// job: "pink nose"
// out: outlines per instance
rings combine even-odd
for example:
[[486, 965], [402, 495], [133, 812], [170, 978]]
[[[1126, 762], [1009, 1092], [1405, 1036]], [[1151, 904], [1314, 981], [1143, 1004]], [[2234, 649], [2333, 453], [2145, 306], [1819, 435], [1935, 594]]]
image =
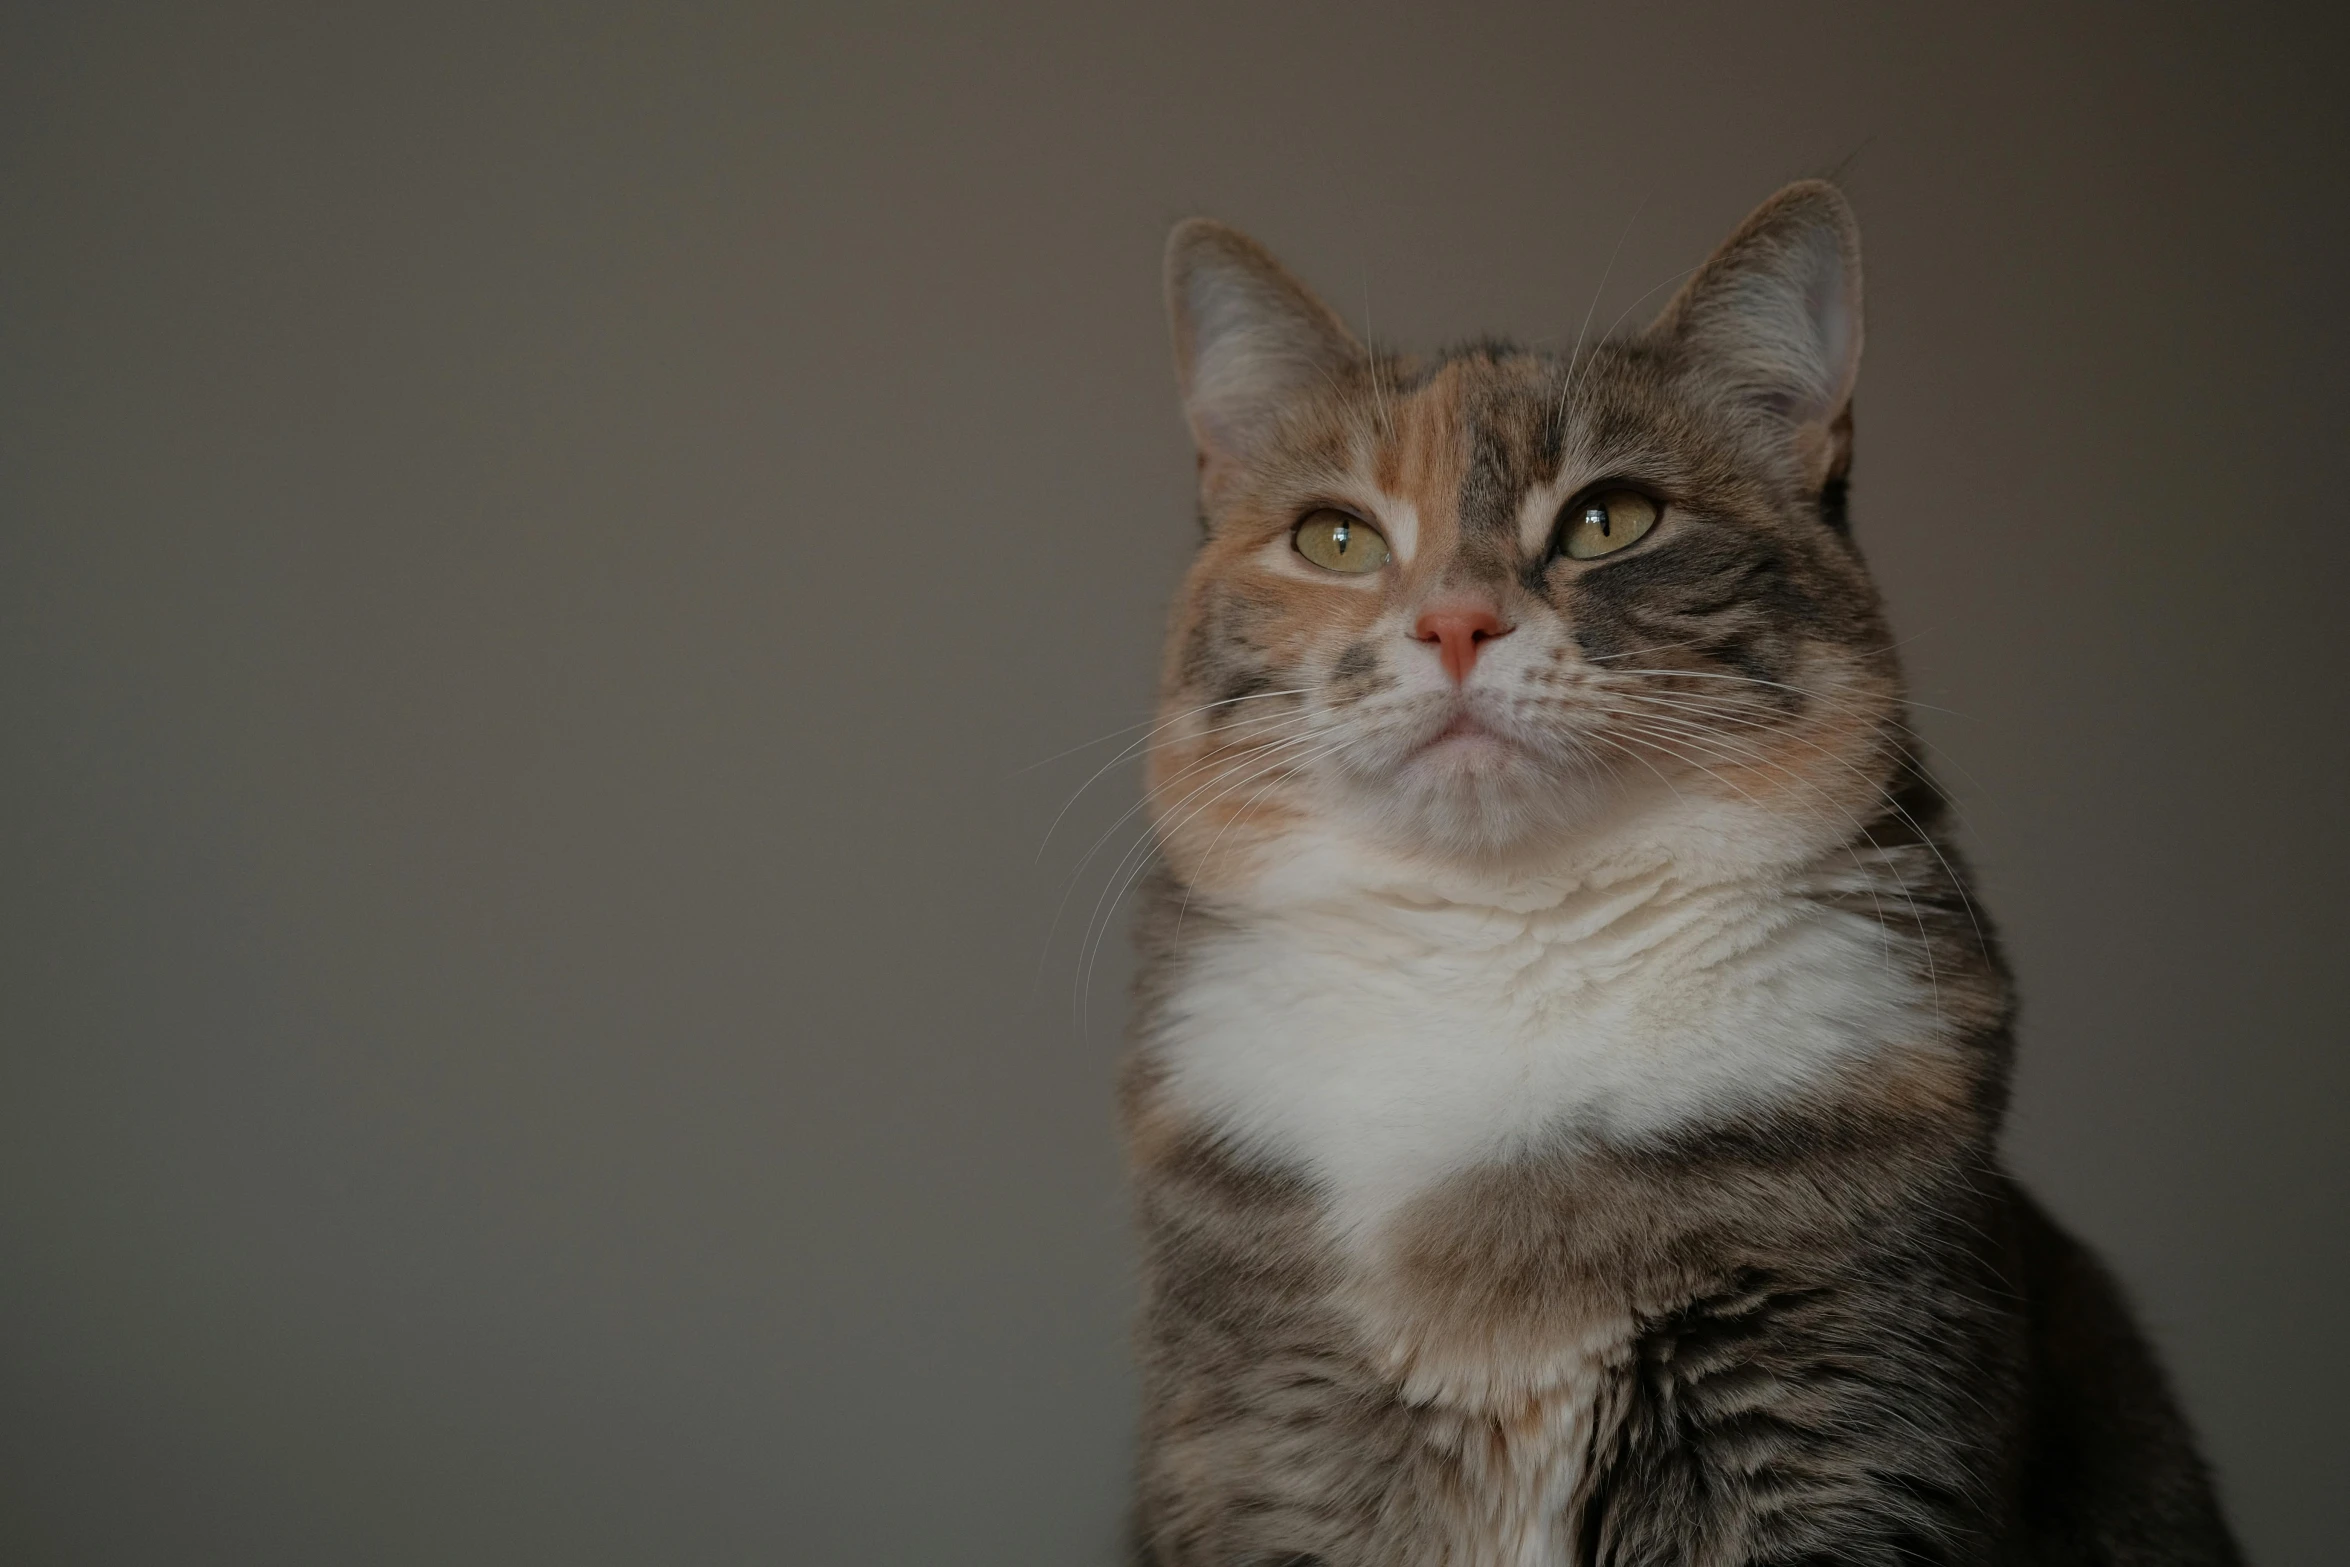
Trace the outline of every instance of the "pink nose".
[[1455, 683], [1464, 683], [1473, 668], [1483, 643], [1507, 634], [1512, 628], [1489, 609], [1456, 607], [1429, 610], [1420, 617], [1413, 631], [1418, 640], [1437, 643], [1442, 664]]

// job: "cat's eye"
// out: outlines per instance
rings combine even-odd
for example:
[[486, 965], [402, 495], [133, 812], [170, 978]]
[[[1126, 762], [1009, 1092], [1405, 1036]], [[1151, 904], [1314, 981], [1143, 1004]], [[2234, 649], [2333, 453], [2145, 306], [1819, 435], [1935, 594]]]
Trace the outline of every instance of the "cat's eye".
[[1644, 536], [1654, 527], [1661, 515], [1660, 505], [1648, 496], [1632, 490], [1614, 490], [1597, 493], [1572, 504], [1564, 518], [1559, 543], [1560, 552], [1577, 560], [1592, 559], [1623, 549]]
[[1298, 523], [1293, 535], [1295, 551], [1316, 565], [1336, 572], [1358, 575], [1376, 571], [1391, 559], [1388, 543], [1376, 529], [1345, 512], [1323, 507], [1310, 513]]

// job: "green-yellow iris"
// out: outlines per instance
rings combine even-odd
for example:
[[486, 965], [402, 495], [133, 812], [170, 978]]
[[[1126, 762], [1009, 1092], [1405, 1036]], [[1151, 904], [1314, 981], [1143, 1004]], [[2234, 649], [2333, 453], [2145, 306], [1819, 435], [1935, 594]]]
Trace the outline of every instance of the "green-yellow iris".
[[1312, 512], [1299, 523], [1293, 536], [1296, 552], [1320, 567], [1346, 574], [1366, 574], [1386, 565], [1392, 556], [1387, 541], [1375, 528], [1344, 512], [1326, 508]]
[[1571, 510], [1559, 544], [1566, 556], [1579, 560], [1600, 557], [1625, 548], [1647, 534], [1658, 521], [1662, 511], [1653, 499], [1636, 491], [1616, 490], [1597, 494], [1577, 503]]

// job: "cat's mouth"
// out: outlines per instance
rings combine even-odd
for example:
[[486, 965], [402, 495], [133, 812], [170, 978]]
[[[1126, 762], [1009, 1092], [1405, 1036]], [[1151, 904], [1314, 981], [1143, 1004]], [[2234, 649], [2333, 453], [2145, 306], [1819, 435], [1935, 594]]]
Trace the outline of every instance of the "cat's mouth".
[[1454, 713], [1443, 726], [1419, 745], [1413, 753], [1414, 759], [1438, 757], [1470, 761], [1481, 755], [1497, 755], [1517, 751], [1516, 743], [1463, 708]]

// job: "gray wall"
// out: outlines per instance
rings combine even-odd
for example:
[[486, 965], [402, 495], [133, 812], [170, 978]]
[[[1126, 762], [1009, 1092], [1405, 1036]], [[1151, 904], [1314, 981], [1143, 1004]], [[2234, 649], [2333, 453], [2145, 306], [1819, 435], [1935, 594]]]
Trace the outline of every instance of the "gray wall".
[[1020, 771], [1147, 711], [1160, 609], [1190, 542], [1189, 476], [1155, 294], [1163, 229], [1194, 210], [1251, 225], [1381, 336], [1420, 344], [1491, 328], [1555, 343], [1653, 307], [1666, 283], [1785, 178], [1842, 167], [1868, 231], [1871, 301], [1855, 506], [2028, 997], [2015, 1161], [2119, 1265], [2172, 1358], [2259, 1561], [2334, 1563], [2350, 1530], [2343, 1029], [2346, 222], [2343, 27], [2262, 7], [1517, 4], [1472, 7], [748, 7], [14, 8], [0, 37], [0, 787], [0, 1556], [13, 1563], [1104, 1562], [1126, 1465], [1128, 1252], [1108, 1099], [1126, 957], [1113, 934], [1077, 1026], [1078, 927], [1106, 883], [1079, 855], [1135, 796], [1115, 768], [1037, 855], [1053, 812], [1111, 747]]

